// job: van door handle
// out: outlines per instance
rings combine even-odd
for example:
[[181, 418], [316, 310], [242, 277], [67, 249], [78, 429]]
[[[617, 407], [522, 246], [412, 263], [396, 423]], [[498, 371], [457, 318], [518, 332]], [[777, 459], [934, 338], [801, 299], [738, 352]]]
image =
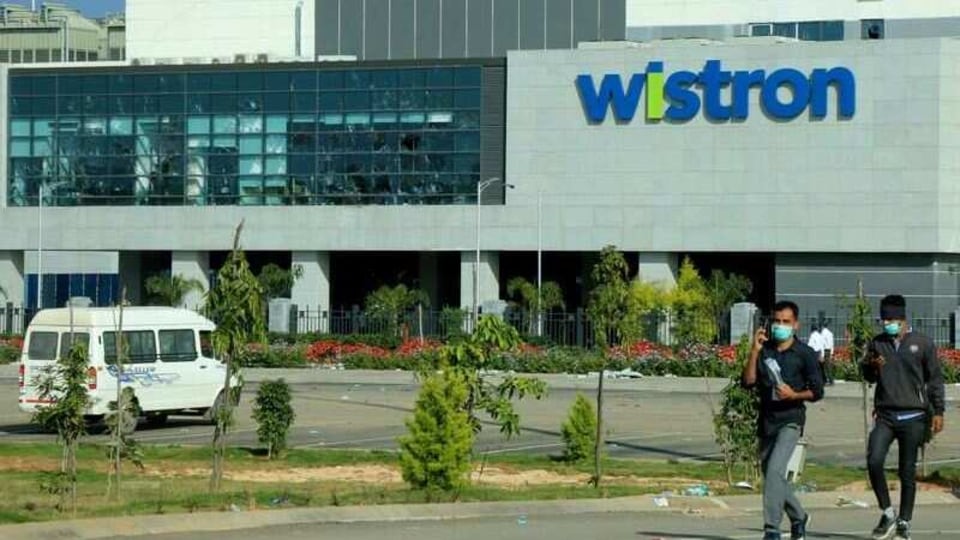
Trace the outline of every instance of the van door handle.
[[203, 364], [198, 367], [201, 369], [206, 369], [209, 367], [205, 364]]

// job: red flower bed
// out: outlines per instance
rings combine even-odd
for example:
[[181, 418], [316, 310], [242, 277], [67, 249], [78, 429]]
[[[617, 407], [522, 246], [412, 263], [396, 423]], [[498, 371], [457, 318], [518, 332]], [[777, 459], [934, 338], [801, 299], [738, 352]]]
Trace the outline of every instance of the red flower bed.
[[439, 341], [427, 339], [422, 341], [418, 339], [410, 339], [406, 340], [396, 349], [395, 353], [400, 356], [405, 357], [413, 356], [421, 353], [434, 351], [440, 348], [442, 345]]
[[615, 346], [610, 348], [609, 355], [611, 358], [636, 359], [646, 359], [651, 358], [668, 359], [673, 357], [673, 351], [668, 347], [647, 341], [639, 341], [626, 346]]
[[23, 338], [16, 336], [4, 339], [0, 339], [0, 346], [7, 347], [15, 349], [22, 351], [23, 345]]
[[737, 362], [736, 353], [737, 347], [734, 345], [728, 345], [724, 346], [719, 346], [716, 348], [716, 352], [719, 359], [723, 362], [727, 364], [733, 364]]
[[333, 359], [353, 355], [364, 355], [379, 358], [385, 358], [391, 355], [390, 351], [379, 347], [357, 344], [344, 344], [331, 340], [325, 340], [312, 343], [307, 348], [305, 352], [305, 356], [308, 361], [314, 363], [321, 363]]

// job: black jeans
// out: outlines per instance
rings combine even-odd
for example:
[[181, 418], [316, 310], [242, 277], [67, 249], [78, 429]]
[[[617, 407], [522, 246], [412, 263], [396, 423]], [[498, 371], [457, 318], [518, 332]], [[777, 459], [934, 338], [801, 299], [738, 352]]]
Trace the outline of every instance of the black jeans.
[[824, 383], [833, 383], [832, 369], [833, 365], [833, 350], [825, 350], [823, 354], [822, 372]]
[[899, 454], [898, 475], [901, 483], [900, 518], [907, 521], [912, 519], [916, 490], [916, 471], [918, 452], [925, 434], [925, 417], [900, 422], [884, 418], [879, 414], [869, 438], [867, 463], [871, 484], [881, 509], [885, 509], [891, 506], [889, 491], [884, 472], [884, 464], [891, 444], [895, 439], [898, 444]]

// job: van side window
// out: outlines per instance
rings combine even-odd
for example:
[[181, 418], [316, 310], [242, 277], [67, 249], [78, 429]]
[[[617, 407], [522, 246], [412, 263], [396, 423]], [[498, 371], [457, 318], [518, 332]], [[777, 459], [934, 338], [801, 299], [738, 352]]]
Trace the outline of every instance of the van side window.
[[73, 332], [73, 341], [71, 345], [70, 338], [71, 334], [69, 332], [65, 332], [61, 334], [60, 353], [60, 357], [63, 358], [69, 353], [72, 345], [83, 345], [89, 353], [90, 341], [90, 333]]
[[39, 360], [52, 361], [57, 359], [57, 352], [58, 334], [55, 332], [32, 332], [29, 336], [29, 341], [27, 349], [29, 360]]
[[212, 335], [212, 331], [200, 331], [199, 334], [200, 339], [201, 355], [205, 358], [214, 358], [215, 354], [213, 346]]
[[[157, 356], [156, 343], [154, 331], [123, 331], [123, 341], [127, 351], [125, 363], [132, 364], [138, 364], [155, 363]], [[116, 362], [116, 332], [103, 332], [104, 359], [106, 364], [113, 366]]]
[[164, 362], [186, 362], [195, 361], [197, 357], [195, 338], [195, 334], [193, 330], [159, 330], [160, 360]]

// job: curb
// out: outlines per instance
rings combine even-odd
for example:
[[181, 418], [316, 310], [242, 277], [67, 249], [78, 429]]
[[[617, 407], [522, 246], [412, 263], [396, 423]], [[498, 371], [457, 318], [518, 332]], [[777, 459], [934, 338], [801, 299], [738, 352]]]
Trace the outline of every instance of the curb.
[[[678, 513], [718, 517], [756, 513], [762, 509], [759, 495], [743, 495], [723, 497], [669, 497], [670, 506], [665, 508], [656, 507], [653, 495], [605, 499], [519, 502], [489, 502], [309, 508], [244, 512], [158, 515], [93, 519], [0, 526], [0, 536], [6, 540], [85, 540], [111, 538], [119, 536], [137, 536], [207, 532], [222, 532], [304, 524], [379, 523], [543, 516], [580, 514], [631, 513], [641, 514], [662, 513]], [[858, 493], [823, 492], [800, 495], [800, 499], [809, 510], [837, 509], [837, 499], [842, 496], [855, 501], [872, 501], [872, 494]], [[917, 506], [960, 504], [959, 500], [945, 490], [917, 493]]]

